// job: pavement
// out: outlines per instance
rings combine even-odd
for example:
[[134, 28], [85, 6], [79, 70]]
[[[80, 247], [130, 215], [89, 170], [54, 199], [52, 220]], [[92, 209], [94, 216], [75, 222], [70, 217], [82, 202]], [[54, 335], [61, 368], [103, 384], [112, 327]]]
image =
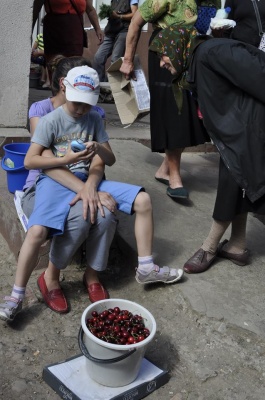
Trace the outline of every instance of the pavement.
[[[265, 306], [264, 284], [265, 274], [264, 263], [265, 259], [264, 226], [262, 219], [250, 214], [247, 229], [247, 246], [251, 253], [250, 264], [244, 267], [240, 267], [227, 260], [217, 259], [207, 272], [195, 275], [185, 275], [182, 281], [172, 286], [159, 285], [158, 288], [144, 289], [135, 283], [116, 287], [111, 285], [111, 295], [130, 299], [143, 304], [154, 313], [159, 327], [156, 343], [162, 340], [168, 354], [153, 355], [157, 362], [170, 369], [173, 377], [167, 386], [150, 395], [150, 399], [197, 400], [234, 400], [264, 400], [265, 352], [265, 319], [263, 314]], [[189, 190], [190, 196], [189, 201], [174, 201], [166, 195], [166, 186], [156, 181], [154, 175], [162, 160], [163, 155], [151, 152], [149, 147], [150, 141], [149, 115], [129, 126], [122, 126], [114, 104], [101, 104], [106, 111], [106, 128], [110, 138], [110, 144], [116, 156], [116, 165], [106, 169], [107, 179], [127, 182], [144, 186], [152, 198], [155, 229], [153, 249], [156, 263], [160, 265], [176, 266], [182, 268], [185, 262], [200, 246], [209, 232], [217, 185], [219, 156], [210, 143], [195, 149], [186, 149], [182, 156], [181, 170], [184, 186]], [[24, 235], [14, 211], [13, 196], [7, 191], [5, 171], [0, 170], [0, 184], [1, 232], [11, 252], [16, 255]], [[118, 245], [122, 255], [122, 264], [130, 269], [137, 262], [136, 247], [134, 236], [134, 216], [129, 217], [119, 212]], [[47, 94], [42, 91], [31, 90], [31, 101]], [[174, 355], [175, 365], [170, 356], [172, 347], [179, 349]], [[224, 237], [229, 238], [229, 230]], [[181, 383], [185, 382], [185, 388]]]

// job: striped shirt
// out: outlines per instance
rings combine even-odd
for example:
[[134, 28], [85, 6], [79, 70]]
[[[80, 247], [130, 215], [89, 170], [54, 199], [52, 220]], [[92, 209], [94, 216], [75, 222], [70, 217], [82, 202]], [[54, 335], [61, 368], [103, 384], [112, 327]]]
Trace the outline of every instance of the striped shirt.
[[35, 41], [37, 44], [37, 48], [41, 50], [44, 50], [44, 46], [43, 35], [41, 32], [40, 34], [38, 34]]

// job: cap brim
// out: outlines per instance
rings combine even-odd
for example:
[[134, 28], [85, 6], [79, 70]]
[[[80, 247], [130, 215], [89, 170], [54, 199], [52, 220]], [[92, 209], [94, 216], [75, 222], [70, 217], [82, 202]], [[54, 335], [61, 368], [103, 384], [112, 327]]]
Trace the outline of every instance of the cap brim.
[[95, 89], [95, 91], [90, 93], [86, 93], [80, 90], [81, 91], [78, 91], [75, 89], [70, 88], [72, 87], [66, 86], [66, 98], [68, 101], [84, 103], [94, 106], [97, 104], [99, 95], [99, 87]]

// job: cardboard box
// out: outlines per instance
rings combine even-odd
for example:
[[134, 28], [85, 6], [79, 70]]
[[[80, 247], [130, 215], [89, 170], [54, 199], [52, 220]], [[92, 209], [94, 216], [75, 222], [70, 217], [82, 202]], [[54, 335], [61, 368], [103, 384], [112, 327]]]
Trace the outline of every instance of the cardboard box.
[[135, 68], [134, 70], [137, 80], [126, 80], [123, 74], [119, 70], [123, 61], [123, 57], [119, 59], [108, 68], [107, 72], [109, 83], [118, 113], [122, 124], [131, 124], [140, 116], [146, 115], [150, 109], [150, 97], [149, 90], [144, 73], [140, 64], [139, 58], [136, 54], [134, 64]]
[[43, 371], [43, 380], [62, 398], [72, 400], [139, 400], [147, 396], [168, 382], [169, 378], [168, 372], [159, 368], [145, 358], [142, 361], [141, 367], [138, 376], [135, 381], [128, 385], [121, 387], [112, 388], [101, 385], [92, 380], [89, 376], [86, 367], [86, 359], [83, 355], [79, 355], [62, 362], [46, 366]]

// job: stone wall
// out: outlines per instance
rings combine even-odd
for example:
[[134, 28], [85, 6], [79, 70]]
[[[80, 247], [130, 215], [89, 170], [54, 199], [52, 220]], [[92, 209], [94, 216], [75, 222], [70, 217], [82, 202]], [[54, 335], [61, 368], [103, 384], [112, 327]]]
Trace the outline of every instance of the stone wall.
[[[12, 135], [13, 128], [26, 128], [27, 119], [29, 88], [30, 55], [31, 47], [32, 8], [33, 0], [14, 0], [10, 2], [9, 0], [1, 0], [0, 28], [0, 63], [1, 67], [0, 82], [1, 91], [0, 92], [0, 128], [9, 128], [4, 130], [6, 136]], [[3, 135], [0, 130], [0, 135]]]

